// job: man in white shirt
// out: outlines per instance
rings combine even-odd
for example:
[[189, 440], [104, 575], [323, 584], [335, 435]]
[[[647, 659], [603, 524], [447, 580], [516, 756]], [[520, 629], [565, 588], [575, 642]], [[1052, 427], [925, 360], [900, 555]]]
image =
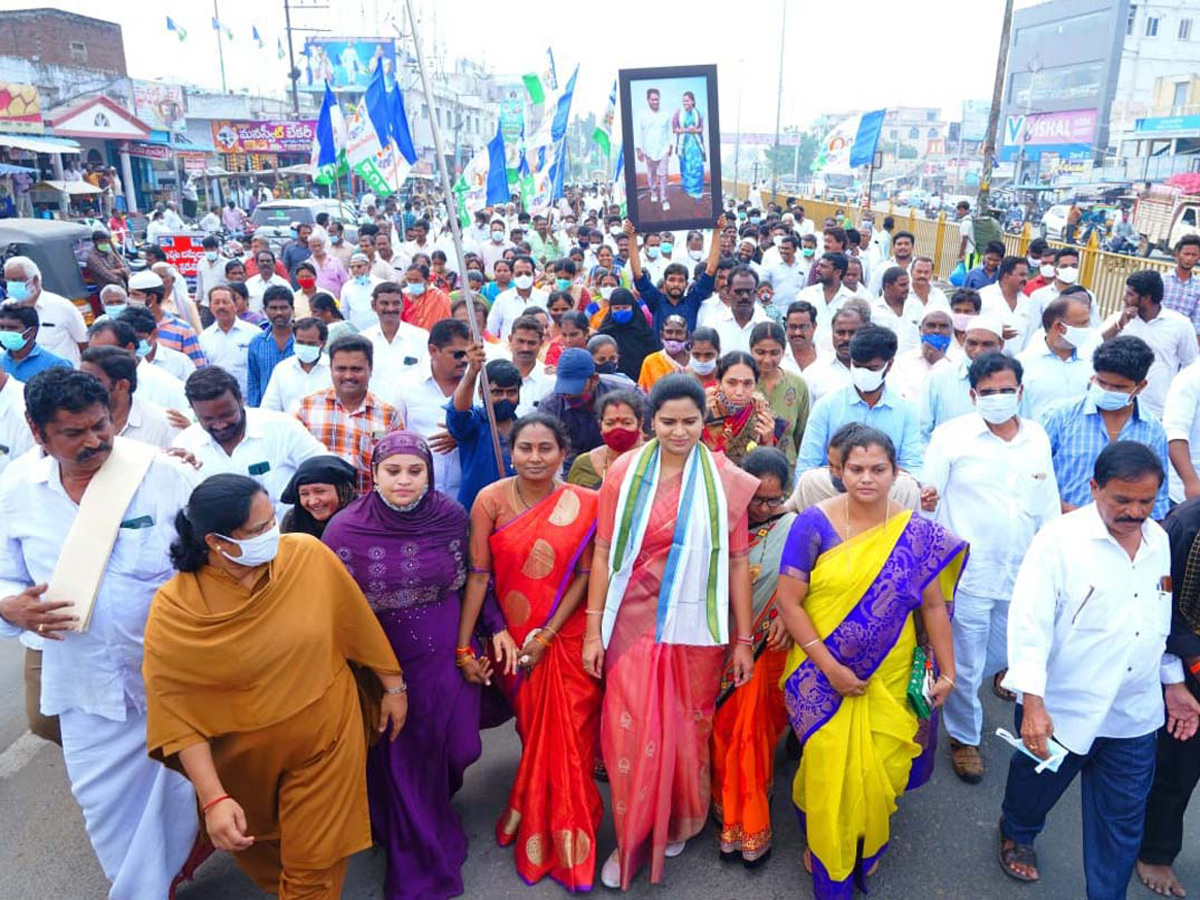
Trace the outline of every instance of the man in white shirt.
[[[143, 333], [137, 333], [133, 326], [138, 323], [137, 327], [154, 327], [153, 315], [144, 309], [129, 309], [115, 320], [103, 320], [93, 325], [90, 331], [89, 348], [115, 346], [139, 356], [137, 375], [139, 399], [154, 403], [166, 412], [169, 420], [181, 424], [187, 416], [189, 408], [184, 392], [184, 383], [163, 369], [150, 363], [142, 351], [146, 339]], [[196, 368], [187, 357], [183, 357], [191, 374]], [[143, 316], [149, 319], [149, 326], [146, 326]]]
[[[263, 308], [263, 296], [267, 288], [273, 285], [280, 285], [292, 290], [291, 282], [275, 273], [276, 256], [269, 250], [263, 249], [258, 252], [255, 257], [257, 269], [255, 274], [247, 279], [245, 283], [249, 296], [249, 309], [254, 312], [261, 312]], [[267, 278], [262, 277], [264, 273], [269, 274]]]
[[199, 228], [210, 235], [222, 229], [222, 223], [220, 215], [220, 206], [210, 206], [208, 213], [199, 220]]
[[5, 471], [9, 463], [30, 449], [34, 444], [33, 437], [25, 417], [24, 384], [0, 369], [0, 475]]
[[155, 451], [131, 493], [115, 476], [123, 510], [88, 508], [86, 515], [102, 521], [115, 513], [120, 524], [112, 546], [96, 534], [97, 547], [79, 556], [77, 573], [88, 579], [94, 566], [99, 576], [88, 628], [77, 632], [79, 608], [70, 602], [45, 602], [46, 585], [52, 581], [69, 536], [78, 553], [80, 535], [71, 533], [95, 474], [110, 462], [120, 473], [146, 463], [136, 443], [115, 436], [106, 389], [90, 374], [62, 367], [41, 371], [29, 383], [27, 415], [45, 455], [30, 457], [0, 485], [0, 636], [44, 635], [40, 709], [44, 716], [58, 716], [66, 771], [97, 858], [112, 887], [108, 896], [117, 900], [167, 897], [195, 842], [198, 829], [195, 793], [188, 779], [147, 756], [146, 694], [141, 672], [143, 632], [154, 593], [175, 574], [167, 549], [176, 536], [174, 522], [198, 480], [190, 468]]
[[281, 516], [286, 510], [279, 499], [298, 467], [308, 458], [327, 453], [326, 448], [292, 415], [245, 407], [240, 387], [230, 374], [215, 365], [196, 373], [187, 385], [187, 395], [198, 421], [178, 434], [173, 445], [188, 451], [201, 463], [200, 477], [221, 473], [245, 474], [259, 482]]
[[465, 322], [454, 319], [438, 321], [431, 330], [429, 338], [429, 361], [426, 367], [415, 367], [399, 379], [394, 402], [407, 429], [421, 434], [428, 442], [433, 455], [434, 483], [438, 491], [457, 498], [462, 479], [461, 465], [457, 446], [446, 430], [446, 403], [451, 398], [467, 367], [466, 351], [470, 343], [470, 330]]
[[781, 363], [783, 368], [807, 379], [809, 370], [818, 362], [819, 356], [814, 340], [817, 312], [813, 305], [798, 299], [787, 306], [784, 323], [788, 345], [785, 349]]
[[24, 256], [13, 256], [4, 262], [3, 269], [8, 299], [35, 308], [38, 314], [37, 344], [49, 352], [69, 361], [74, 367], [79, 365], [81, 351], [86, 347], [88, 339], [87, 330], [82, 314], [71, 301], [43, 288], [41, 271], [33, 260]]
[[641, 111], [636, 118], [636, 160], [645, 164], [650, 193], [649, 203], [661, 203], [663, 212], [670, 209], [667, 194], [669, 162], [673, 151], [673, 145], [670, 130], [670, 114], [662, 109], [660, 91], [656, 88], [648, 88], [647, 93], [647, 109]]
[[379, 322], [360, 333], [372, 343], [374, 349], [370, 389], [381, 397], [392, 397], [398, 378], [407, 371], [424, 363], [428, 358], [428, 330], [402, 321], [403, 293], [399, 284], [394, 282], [382, 282], [373, 289], [372, 308]]
[[360, 332], [378, 323], [378, 319], [372, 307], [372, 299], [375, 286], [383, 282], [370, 274], [371, 263], [367, 255], [359, 252], [353, 254], [350, 258], [349, 268], [351, 277], [341, 288], [339, 309], [345, 319], [351, 323]]
[[1115, 313], [1102, 324], [1103, 339], [1107, 341], [1118, 334], [1134, 335], [1145, 341], [1155, 353], [1155, 359], [1147, 376], [1147, 385], [1139, 396], [1144, 407], [1162, 418], [1168, 388], [1175, 375], [1199, 358], [1195, 328], [1187, 317], [1162, 305], [1164, 287], [1160, 273], [1152, 269], [1132, 273], [1126, 280], [1125, 307], [1121, 313]]
[[534, 262], [529, 256], [519, 256], [514, 259], [512, 267], [513, 277], [513, 287], [499, 294], [493, 302], [488, 318], [488, 332], [506, 341], [514, 323], [528, 306], [537, 306], [545, 310], [549, 295], [546, 291], [534, 287]]
[[736, 266], [728, 276], [729, 290], [732, 300], [728, 313], [711, 323], [719, 335], [722, 356], [734, 350], [750, 353], [750, 334], [758, 323], [772, 321], [757, 300], [758, 275], [747, 266]]
[[918, 347], [920, 341], [919, 323], [925, 312], [925, 307], [917, 296], [909, 291], [911, 282], [909, 273], [899, 267], [890, 267], [882, 276], [880, 295], [871, 301], [871, 323], [887, 328], [896, 334], [900, 353]]
[[136, 356], [128, 351], [114, 346], [99, 346], [83, 351], [80, 369], [96, 377], [109, 392], [111, 417], [116, 434], [161, 448], [170, 447], [178, 432], [170, 423], [163, 408], [137, 395], [139, 365]]
[[949, 300], [944, 292], [932, 284], [933, 274], [933, 260], [928, 257], [920, 256], [915, 258], [910, 268], [910, 293], [918, 299], [926, 310], [933, 309], [940, 309], [950, 312]]
[[215, 321], [199, 335], [199, 342], [211, 366], [218, 366], [235, 377], [242, 391], [246, 392], [248, 375], [248, 352], [251, 341], [262, 333], [261, 328], [239, 319], [233, 292], [227, 285], [213, 292], [210, 298], [210, 308]]
[[831, 328], [833, 351], [828, 354], [821, 354], [816, 361], [804, 371], [804, 378], [809, 388], [812, 404], [827, 394], [834, 393], [853, 384], [850, 369], [850, 342], [857, 331], [869, 321], [865, 301], [856, 300], [850, 305], [845, 306], [831, 315]]
[[886, 228], [876, 233], [876, 237], [883, 235], [885, 240], [890, 242], [893, 255], [889, 256], [881, 252], [882, 261], [877, 265], [871, 265], [871, 275], [868, 292], [871, 297], [878, 296], [881, 290], [883, 274], [892, 267], [900, 267], [907, 272], [913, 260], [915, 241], [914, 235], [906, 231], [898, 231], [894, 237], [889, 237]]
[[1025, 369], [1023, 413], [1037, 421], [1048, 407], [1060, 400], [1079, 398], [1086, 390], [1092, 374], [1091, 354], [1099, 342], [1099, 332], [1089, 327], [1089, 305], [1085, 296], [1070, 295], [1051, 302], [1042, 315], [1043, 329], [1037, 339], [1031, 342], [1018, 357]]
[[1030, 880], [1040, 877], [1033, 845], [1051, 810], [1078, 773], [1083, 772], [1084, 869], [1089, 897], [1123, 898], [1135, 864], [1155, 765], [1156, 733], [1163, 724], [1180, 740], [1195, 734], [1200, 706], [1186, 689], [1181, 661], [1165, 651], [1172, 613], [1170, 545], [1164, 530], [1149, 518], [1166, 472], [1154, 451], [1137, 441], [1116, 441], [1098, 455], [1091, 484], [1093, 502], [1051, 521], [1034, 537], [1014, 583], [1008, 626], [1008, 670], [1003, 687], [1020, 693], [1015, 722], [1024, 748], [1041, 761], [1051, 757], [1052, 740], [1069, 752], [1055, 770], [1035, 771], [1035, 760], [1019, 752], [1011, 756], [1001, 821], [1000, 863], [1014, 878]]
[[328, 327], [321, 319], [309, 317], [293, 322], [293, 354], [277, 364], [273, 370], [262, 400], [261, 408], [279, 412], [294, 413], [301, 399], [310, 394], [329, 387], [331, 383], [331, 370], [324, 348], [328, 338]]
[[924, 395], [926, 384], [933, 373], [954, 366], [962, 356], [962, 351], [952, 337], [953, 326], [950, 314], [942, 309], [936, 308], [925, 312], [919, 324], [920, 342], [916, 347], [898, 354], [888, 379], [892, 387], [904, 398], [919, 405]]
[[1028, 275], [1028, 260], [1024, 257], [1008, 256], [1003, 258], [998, 268], [996, 281], [979, 290], [982, 306], [982, 314], [998, 317], [1004, 330], [1005, 352], [1013, 356], [1019, 354], [1027, 344], [1032, 329], [1036, 327], [1029, 318], [1030, 299], [1022, 290]]
[[489, 239], [482, 246], [480, 251], [484, 262], [484, 271], [490, 278], [494, 273], [494, 266], [496, 261], [503, 258], [505, 251], [515, 246], [507, 239], [504, 221], [498, 217], [492, 219], [490, 224]]
[[554, 376], [546, 374], [537, 357], [546, 335], [542, 323], [535, 316], [521, 316], [514, 323], [507, 341], [512, 361], [522, 377], [519, 404], [515, 413], [518, 418], [536, 411], [543, 399], [554, 392], [556, 380]]
[[826, 354], [833, 349], [832, 328], [833, 317], [854, 294], [842, 281], [850, 264], [849, 258], [839, 253], [824, 254], [814, 264], [816, 268], [816, 282], [800, 291], [795, 299], [811, 304], [816, 310], [816, 327], [814, 342], [819, 353]]
[[[1079, 251], [1076, 247], [1066, 246], [1055, 253], [1054, 276], [1050, 282], [1030, 294], [1029, 315], [1031, 322], [1039, 322], [1043, 310], [1064, 291], [1077, 283], [1079, 275]], [[1090, 307], [1090, 323], [1092, 327], [1099, 327], [1101, 320], [1098, 306], [1093, 300]]]
[[178, 212], [174, 200], [167, 202], [163, 211], [163, 219], [164, 223], [170, 231], [179, 232], [186, 230], [186, 224]]
[[1008, 607], [1017, 570], [1034, 535], [1045, 523], [1061, 514], [1048, 435], [1035, 421], [1018, 417], [1022, 387], [1021, 364], [997, 351], [978, 357], [970, 366], [969, 377], [976, 413], [955, 418], [934, 431], [926, 451], [923, 479], [938, 492], [937, 521], [970, 544], [971, 556], [955, 595], [953, 630], [957, 686], [946, 701], [943, 720], [948, 734], [955, 773], [970, 784], [983, 780], [984, 764], [979, 752], [982, 736], [983, 712], [978, 693], [984, 677], [1004, 669]]
[[763, 282], [770, 284], [774, 292], [776, 304], [784, 308], [797, 297], [804, 285], [805, 273], [798, 257], [799, 240], [792, 235], [785, 235], [778, 247], [779, 258], [769, 265], [764, 265], [761, 269], [761, 277]]
[[219, 243], [213, 235], [207, 235], [202, 242], [203, 254], [196, 264], [196, 303], [200, 306], [207, 306], [209, 290], [213, 287], [227, 282], [225, 271], [227, 260], [221, 257], [219, 250]]

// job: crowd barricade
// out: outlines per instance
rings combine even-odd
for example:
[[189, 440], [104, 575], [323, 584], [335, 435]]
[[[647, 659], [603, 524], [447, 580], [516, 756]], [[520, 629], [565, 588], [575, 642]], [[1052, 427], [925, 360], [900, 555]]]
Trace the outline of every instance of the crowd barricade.
[[[1174, 267], [1174, 262], [1113, 253], [1101, 249], [1097, 231], [1093, 231], [1086, 245], [1077, 245], [1080, 255], [1080, 283], [1093, 294], [1104, 317], [1123, 308], [1126, 278], [1134, 271], [1153, 269], [1164, 275]], [[959, 225], [942, 212], [936, 220], [919, 216], [913, 208], [897, 209], [890, 201], [871, 208], [876, 228], [881, 227], [883, 218], [889, 215], [895, 219], [895, 231], [910, 231], [916, 238], [915, 254], [933, 259], [935, 279], [946, 282], [957, 264], [959, 244]], [[828, 217], [834, 217], [837, 210], [842, 209], [856, 225], [863, 220], [864, 209], [856, 204], [842, 203], [778, 192], [774, 199], [782, 206], [789, 196], [796, 196], [805, 208], [805, 215], [818, 226]], [[1020, 234], [1006, 234], [1004, 240], [1008, 254], [1024, 256], [1035, 234], [1028, 221]], [[747, 184], [739, 184], [736, 196], [759, 203], [760, 192], [748, 192]], [[1050, 246], [1056, 249], [1066, 246], [1062, 241], [1049, 241]], [[732, 182], [724, 182], [727, 193], [733, 194]], [[769, 199], [771, 194], [764, 191], [760, 196]]]

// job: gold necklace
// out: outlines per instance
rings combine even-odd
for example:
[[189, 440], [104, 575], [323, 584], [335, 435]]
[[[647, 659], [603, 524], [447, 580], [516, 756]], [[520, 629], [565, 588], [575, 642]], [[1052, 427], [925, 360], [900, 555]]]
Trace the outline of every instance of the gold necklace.
[[[528, 510], [533, 507], [525, 498], [520, 486], [520, 476], [514, 477], [513, 483], [516, 495], [524, 510]], [[556, 489], [559, 483], [557, 478], [553, 478], [550, 494]]]
[[[844, 540], [847, 544], [854, 537], [859, 536], [851, 533], [850, 510], [849, 494], [845, 496], [844, 513], [845, 530], [846, 534]], [[890, 517], [890, 496], [885, 503], [885, 512], [883, 524], [885, 530]], [[847, 572], [851, 567], [851, 554], [848, 549], [846, 553], [847, 565]], [[864, 529], [858, 533], [863, 533], [869, 529]]]

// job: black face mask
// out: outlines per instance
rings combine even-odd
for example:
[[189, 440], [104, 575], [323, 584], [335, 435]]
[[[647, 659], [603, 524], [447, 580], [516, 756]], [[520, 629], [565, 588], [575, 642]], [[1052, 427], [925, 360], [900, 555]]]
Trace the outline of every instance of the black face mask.
[[493, 403], [493, 409], [495, 416], [497, 422], [505, 422], [514, 419], [517, 406], [513, 401], [506, 399]]
[[846, 488], [843, 479], [831, 474], [831, 480], [832, 484], [839, 493], [846, 493]]
[[611, 375], [617, 373], [617, 363], [610, 361], [595, 365], [595, 372], [599, 374], [607, 374]]

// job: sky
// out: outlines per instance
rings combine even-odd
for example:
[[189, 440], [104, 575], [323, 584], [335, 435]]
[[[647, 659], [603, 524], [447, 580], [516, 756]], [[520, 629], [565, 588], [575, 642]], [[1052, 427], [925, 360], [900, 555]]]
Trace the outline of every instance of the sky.
[[[732, 131], [739, 120], [743, 131], [774, 131], [778, 96], [781, 17], [786, 3], [781, 128], [805, 128], [821, 113], [892, 106], [939, 106], [945, 119], [956, 120], [962, 100], [991, 98], [1004, 0], [855, 0], [852, 7], [843, 0], [761, 0], [743, 4], [726, 0], [694, 0], [689, 4], [648, 4], [643, 0], [611, 0], [585, 3], [541, 0], [501, 3], [494, 0], [413, 0], [427, 54], [445, 59], [469, 58], [502, 75], [518, 75], [543, 69], [546, 46], [553, 46], [559, 78], [563, 83], [577, 63], [580, 68], [573, 112], [602, 114], [617, 68], [717, 63], [722, 131]], [[129, 75], [219, 89], [221, 84], [212, 8], [206, 0], [163, 0], [150, 6], [133, 0], [114, 0], [100, 7], [92, 0], [56, 0], [45, 5], [119, 22], [123, 28]], [[247, 88], [280, 96], [286, 88], [287, 61], [277, 58], [277, 40], [284, 32], [283, 4], [217, 1], [220, 21], [235, 34], [225, 45], [226, 82], [231, 93]], [[408, 28], [401, 0], [292, 0], [292, 28], [325, 28], [328, 36], [388, 36]], [[167, 15], [189, 32], [183, 43], [165, 29]], [[37, 1], [0, 0], [0, 11], [35, 6]], [[259, 50], [250, 37], [255, 26], [267, 45]], [[305, 34], [295, 31], [294, 44], [299, 51]], [[1041, 0], [1018, 0], [1018, 8]]]

